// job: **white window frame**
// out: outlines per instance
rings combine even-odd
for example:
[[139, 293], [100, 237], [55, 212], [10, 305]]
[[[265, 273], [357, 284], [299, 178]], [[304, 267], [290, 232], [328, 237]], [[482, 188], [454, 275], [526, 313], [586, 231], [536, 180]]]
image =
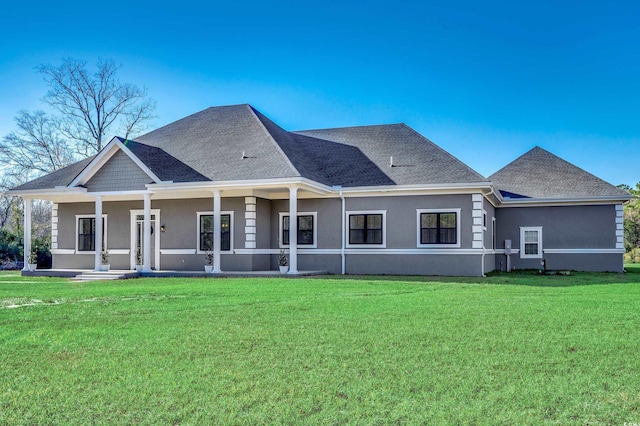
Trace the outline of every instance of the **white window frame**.
[[[201, 219], [200, 219], [202, 215], [209, 215], [213, 216], [213, 211], [197, 211], [196, 232], [196, 254], [204, 254], [207, 252], [200, 250], [200, 227]], [[230, 215], [230, 250], [221, 250], [221, 254], [228, 254], [233, 253], [234, 247], [234, 211], [221, 211], [220, 214], [223, 215]]]
[[[386, 248], [387, 228], [387, 210], [357, 210], [355, 211], [345, 211], [345, 240], [346, 248], [358, 248], [363, 249], [372, 248]], [[361, 215], [364, 214], [378, 214], [382, 215], [382, 244], [349, 244], [349, 219], [350, 215]]]
[[487, 211], [485, 210], [483, 210], [483, 217], [482, 215], [483, 221], [483, 230], [486, 231], [487, 231], [488, 222], [488, 218]]
[[[416, 209], [417, 219], [416, 240], [418, 248], [461, 248], [461, 208], [451, 208], [449, 209]], [[456, 244], [421, 244], [421, 213], [456, 213]]]
[[[95, 218], [95, 214], [80, 214], [75, 216], [75, 252], [78, 254], [95, 254], [95, 250], [93, 251], [80, 251], [78, 246], [79, 226], [79, 219], [86, 219]], [[103, 214], [102, 217], [104, 220], [104, 225], [103, 233], [104, 235], [103, 242], [104, 248], [108, 250], [108, 238], [107, 240], [108, 232], [107, 233], [108, 227], [107, 214]]]
[[[318, 226], [317, 217], [317, 212], [297, 212], [297, 216], [313, 216], [313, 244], [302, 244], [298, 243], [296, 247], [300, 249], [311, 248], [317, 248], [317, 230]], [[290, 216], [290, 212], [279, 212], [278, 225], [278, 238], [279, 248], [288, 248], [291, 246], [288, 244], [283, 244], [282, 238], [283, 226], [283, 217]]]
[[[529, 227], [520, 227], [520, 258], [525, 259], [540, 259], [543, 257], [542, 232], [543, 226], [531, 226]], [[525, 231], [538, 231], [538, 242], [537, 240], [538, 248], [538, 253], [534, 255], [529, 254], [525, 254]]]

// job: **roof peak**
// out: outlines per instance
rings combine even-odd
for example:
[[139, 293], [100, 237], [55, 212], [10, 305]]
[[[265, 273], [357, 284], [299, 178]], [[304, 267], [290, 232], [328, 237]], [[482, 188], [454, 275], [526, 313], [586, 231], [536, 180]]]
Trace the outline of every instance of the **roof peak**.
[[489, 178], [499, 190], [523, 196], [534, 198], [564, 198], [598, 196], [618, 196], [622, 193], [618, 188], [576, 165], [539, 146], [535, 147], [525, 153], [492, 174]]

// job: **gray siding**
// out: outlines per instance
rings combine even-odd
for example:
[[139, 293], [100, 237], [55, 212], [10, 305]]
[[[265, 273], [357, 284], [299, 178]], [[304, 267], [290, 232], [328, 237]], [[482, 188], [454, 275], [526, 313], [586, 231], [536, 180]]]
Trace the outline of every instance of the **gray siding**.
[[[543, 251], [550, 249], [616, 249], [616, 213], [614, 204], [595, 206], [524, 207], [497, 208], [497, 245], [499, 249], [504, 249], [504, 239], [512, 239], [512, 249], [520, 249], [520, 227], [541, 226]], [[544, 254], [549, 269], [566, 269], [584, 271], [622, 271], [622, 254]], [[521, 259], [519, 254], [511, 255], [513, 269], [541, 269], [540, 259]], [[504, 269], [506, 262], [505, 255], [496, 255], [496, 269]]]
[[354, 274], [412, 275], [422, 275], [481, 276], [481, 256], [475, 255], [415, 255], [393, 254], [371, 254], [369, 255], [348, 255], [346, 261], [347, 273]]
[[129, 156], [119, 149], [85, 185], [88, 191], [92, 192], [113, 191], [138, 190], [145, 189], [145, 185], [154, 181], [141, 169], [135, 163]]
[[[317, 249], [327, 249], [332, 248], [339, 249], [341, 246], [341, 203], [340, 199], [304, 199], [298, 201], [297, 208], [298, 212], [317, 212]], [[271, 220], [270, 222], [271, 248], [278, 248], [279, 231], [280, 227], [279, 220], [279, 212], [289, 212], [289, 200], [275, 200], [271, 202]], [[305, 246], [298, 246], [302, 250]]]
[[392, 249], [417, 248], [417, 209], [436, 209], [461, 208], [460, 227], [460, 237], [461, 241], [460, 248], [472, 248], [472, 198], [468, 193], [461, 195], [425, 196], [410, 196], [346, 198], [346, 211], [386, 210], [386, 247]]
[[[466, 254], [432, 254], [428, 248], [417, 249], [417, 209], [460, 209], [460, 249], [472, 249], [472, 199], [470, 195], [346, 198], [346, 211], [386, 210], [386, 250], [412, 250], [414, 253], [387, 253], [383, 250], [369, 253], [346, 254], [346, 272], [356, 274], [464, 275], [480, 275], [482, 271], [482, 256]], [[337, 198], [325, 199], [302, 199], [298, 201], [298, 212], [317, 212], [317, 254], [311, 249], [299, 253], [298, 262], [299, 270], [321, 270], [336, 274], [341, 272], [341, 257], [340, 253], [342, 232], [341, 200]], [[152, 200], [151, 208], [160, 210], [160, 224], [165, 225], [165, 232], [160, 234], [160, 249], [165, 250], [197, 250], [198, 232], [197, 212], [213, 211], [213, 198], [180, 200]], [[109, 249], [130, 249], [130, 210], [143, 210], [143, 200], [123, 202], [103, 202], [103, 211], [107, 216], [107, 239]], [[278, 249], [279, 212], [288, 212], [289, 200], [269, 200], [256, 198], [256, 249]], [[59, 205], [59, 249], [74, 249], [77, 236], [75, 218], [79, 214], [94, 214], [94, 203], [60, 204]], [[221, 269], [243, 271], [277, 269], [277, 254], [243, 254], [223, 252], [221, 258]], [[245, 249], [245, 201], [243, 197], [221, 199], [221, 211], [232, 211], [234, 216], [232, 250]], [[203, 270], [204, 255], [189, 253], [174, 254], [164, 253], [160, 255], [160, 268], [166, 270]], [[93, 254], [76, 255], [54, 255], [54, 268], [92, 268]], [[129, 269], [129, 255], [111, 255], [112, 269]], [[485, 271], [490, 271], [495, 261], [488, 254], [485, 258]], [[487, 204], [488, 220], [493, 214], [493, 207]], [[484, 237], [490, 241], [490, 226]], [[459, 249], [451, 248], [452, 253]]]

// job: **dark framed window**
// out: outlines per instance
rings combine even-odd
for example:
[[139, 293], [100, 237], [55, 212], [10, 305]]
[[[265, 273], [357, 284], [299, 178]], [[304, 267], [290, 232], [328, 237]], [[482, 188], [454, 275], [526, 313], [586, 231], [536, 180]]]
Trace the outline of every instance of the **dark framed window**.
[[[95, 251], [95, 217], [80, 217], [78, 220], [78, 230], [77, 243], [78, 251]], [[106, 245], [105, 232], [105, 221], [102, 217], [102, 249], [103, 251]]]
[[[297, 220], [297, 245], [314, 245], [314, 215], [298, 215]], [[290, 216], [282, 216], [282, 236], [281, 234], [282, 245], [290, 245]]]
[[[200, 215], [199, 234], [199, 251], [209, 251], [213, 250], [214, 235], [213, 234], [213, 215], [206, 215]], [[231, 246], [231, 214], [221, 214], [221, 251], [229, 251]]]
[[457, 244], [457, 212], [429, 212], [420, 214], [420, 244], [439, 244], [448, 245]]
[[383, 214], [349, 214], [349, 244], [383, 244]]

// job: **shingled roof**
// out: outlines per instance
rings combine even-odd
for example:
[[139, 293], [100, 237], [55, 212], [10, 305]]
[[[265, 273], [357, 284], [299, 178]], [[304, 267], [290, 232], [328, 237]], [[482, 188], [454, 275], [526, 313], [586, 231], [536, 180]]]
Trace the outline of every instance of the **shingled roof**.
[[[379, 125], [295, 131], [286, 131], [248, 104], [208, 108], [132, 140], [118, 139], [162, 181], [185, 182], [252, 180], [303, 177], [329, 186], [340, 185], [344, 187], [476, 183], [493, 183], [506, 198], [570, 198], [627, 196], [623, 191], [537, 146], [487, 179], [453, 156], [405, 124]], [[69, 185], [93, 159], [89, 158], [20, 186], [15, 190], [46, 189]]]
[[46, 175], [43, 176], [12, 189], [16, 191], [23, 190], [53, 189], [58, 186], [68, 186], [83, 169], [95, 158], [92, 156]]
[[[466, 183], [486, 182], [487, 179], [453, 156], [405, 124], [394, 124], [299, 131], [295, 134], [316, 138], [315, 140], [327, 141], [358, 149], [367, 160], [371, 168], [375, 167], [378, 171], [372, 175], [364, 170], [358, 173], [345, 176], [331, 173], [335, 183], [350, 186], [380, 185], [381, 172], [395, 185]], [[356, 162], [349, 158], [344, 158], [338, 152], [325, 158], [313, 157], [322, 167], [331, 169], [352, 167]], [[322, 145], [318, 145], [316, 151], [323, 151]], [[393, 157], [393, 166], [391, 166], [391, 157]]]
[[[157, 147], [212, 181], [303, 177], [328, 185], [359, 186], [422, 184], [466, 183], [486, 181], [482, 176], [448, 153], [404, 124], [356, 127], [288, 132], [248, 104], [210, 108], [137, 138], [137, 142]], [[395, 158], [394, 167], [390, 166], [390, 156]], [[170, 180], [184, 181], [181, 176]]]
[[629, 196], [626, 192], [612, 185], [574, 165], [537, 146], [492, 175], [489, 178], [505, 198], [527, 198], [554, 199]]

